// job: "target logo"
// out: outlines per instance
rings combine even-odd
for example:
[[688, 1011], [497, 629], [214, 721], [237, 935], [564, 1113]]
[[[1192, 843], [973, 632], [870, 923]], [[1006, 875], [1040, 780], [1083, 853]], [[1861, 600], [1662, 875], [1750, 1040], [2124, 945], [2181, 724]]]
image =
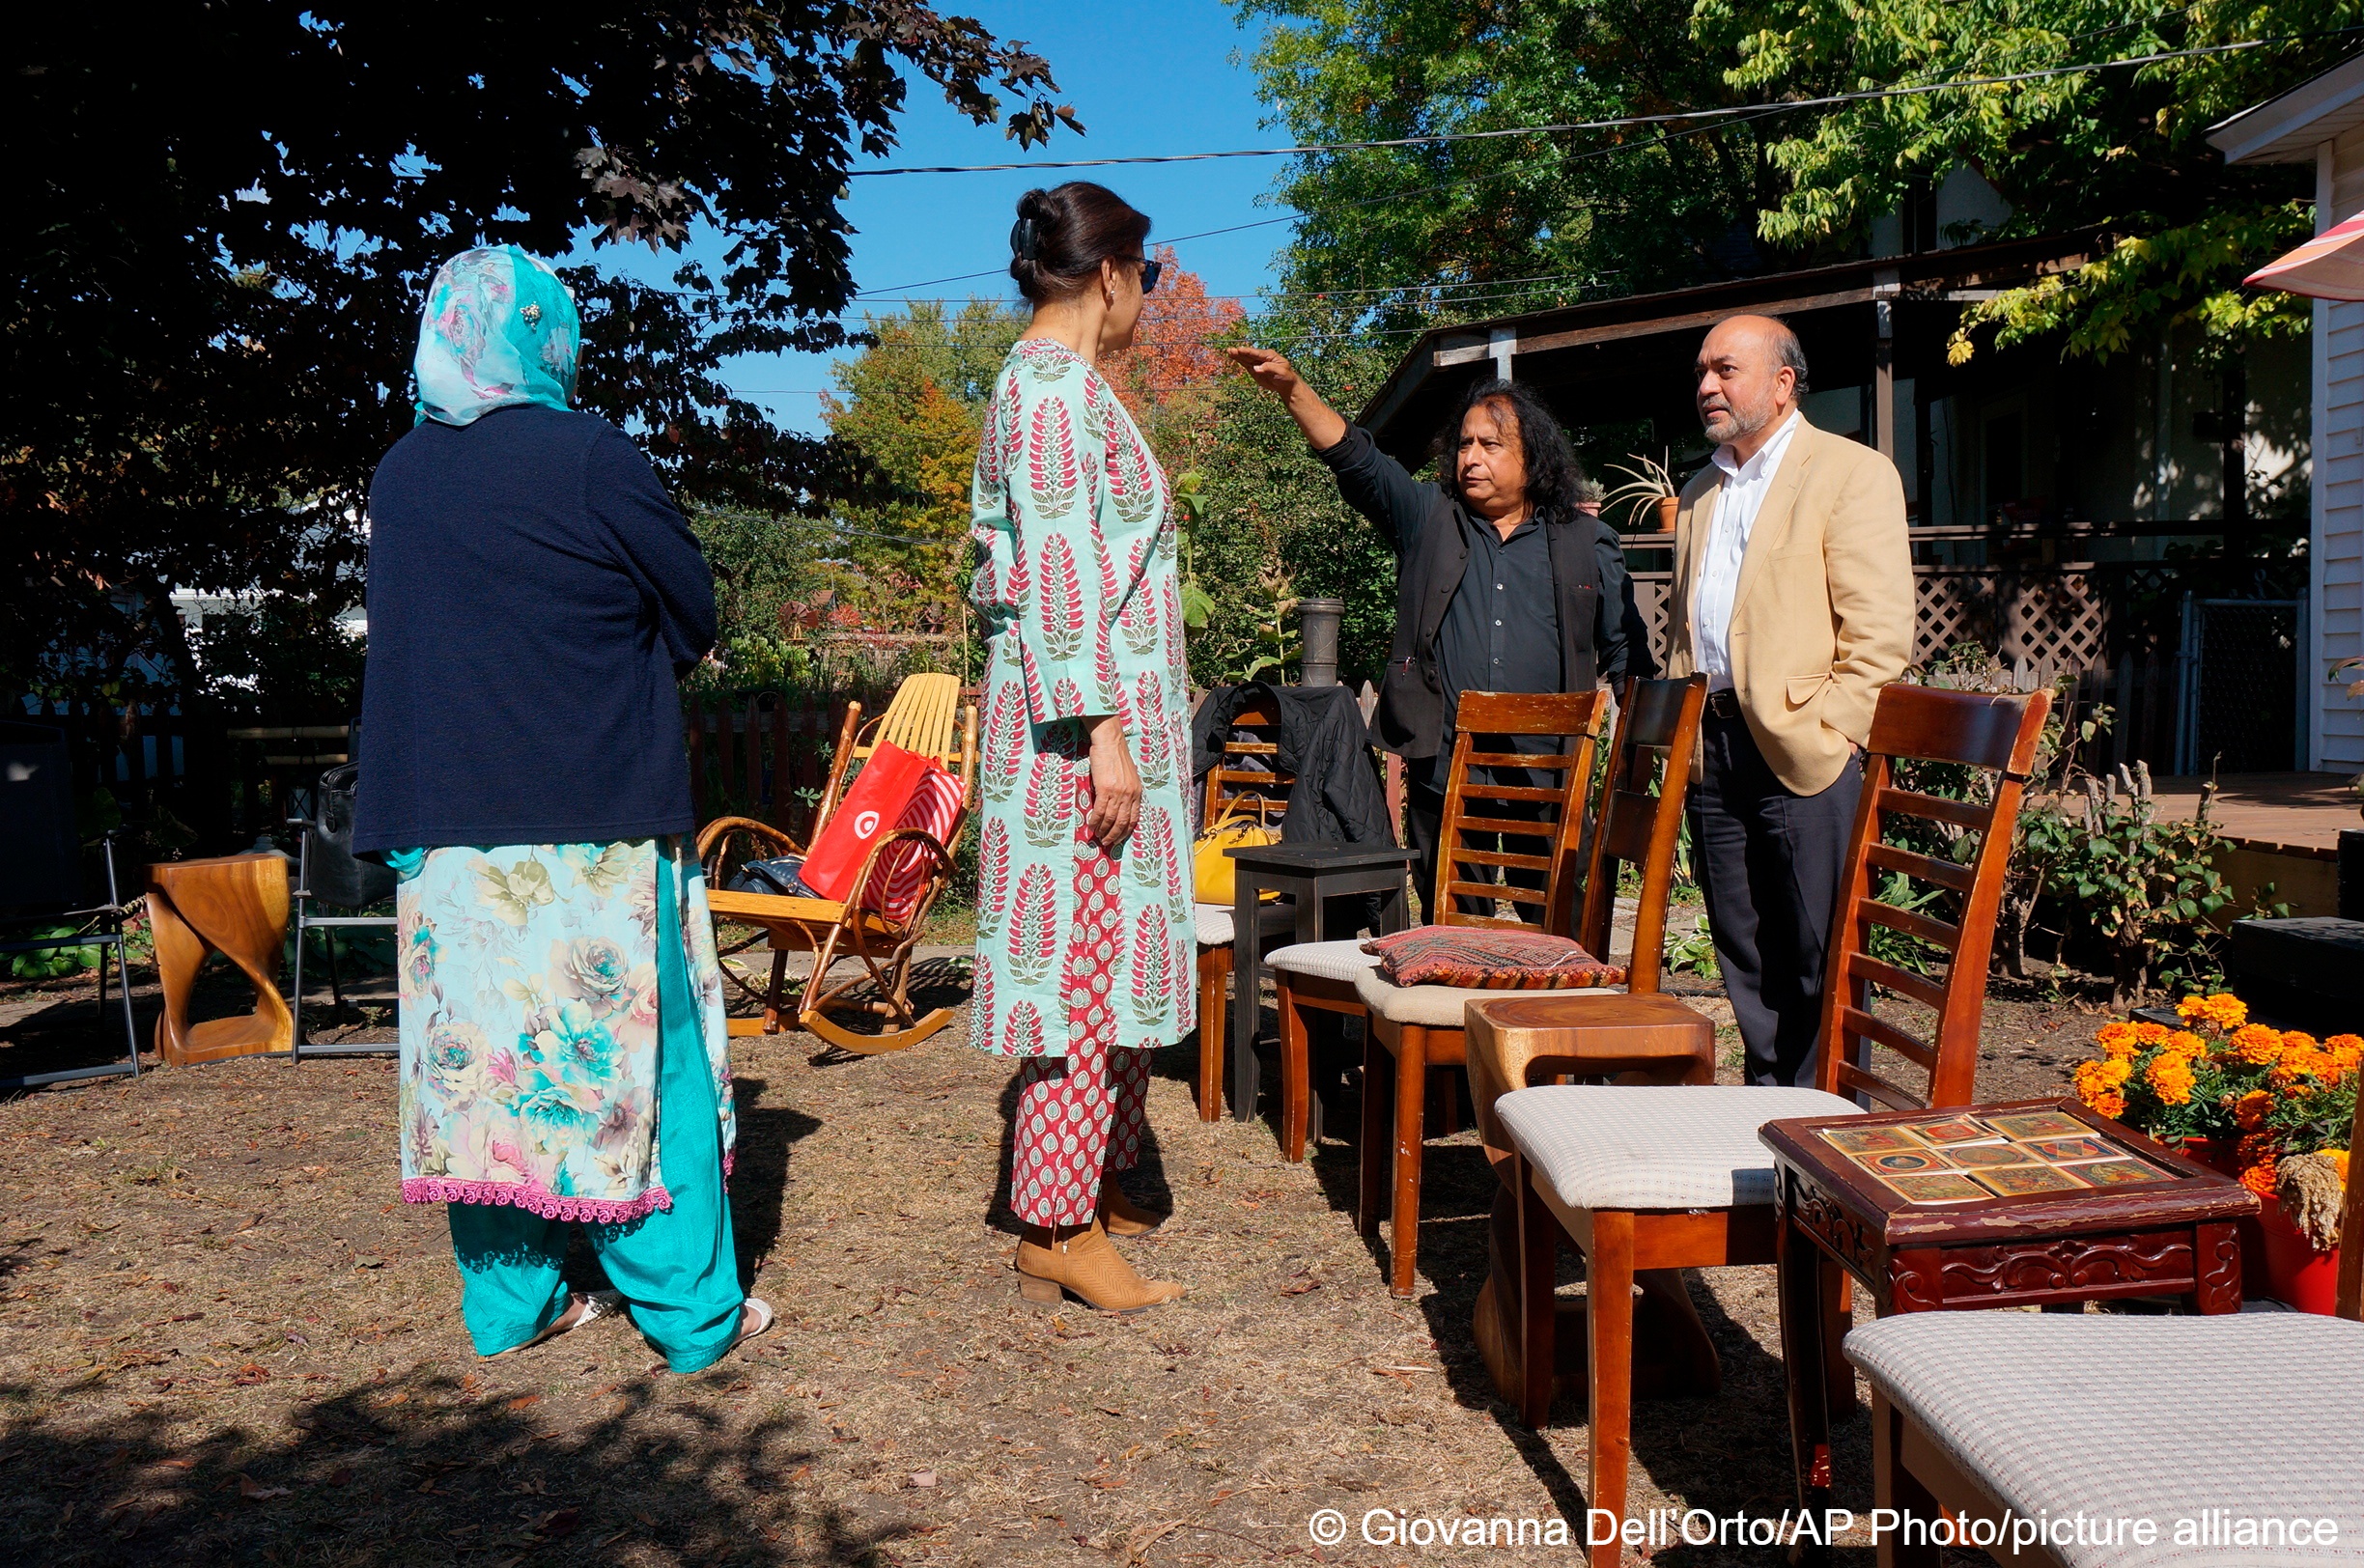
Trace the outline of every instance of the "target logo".
[[866, 839], [876, 834], [880, 826], [881, 815], [877, 810], [865, 810], [858, 813], [854, 824], [856, 835], [859, 838]]

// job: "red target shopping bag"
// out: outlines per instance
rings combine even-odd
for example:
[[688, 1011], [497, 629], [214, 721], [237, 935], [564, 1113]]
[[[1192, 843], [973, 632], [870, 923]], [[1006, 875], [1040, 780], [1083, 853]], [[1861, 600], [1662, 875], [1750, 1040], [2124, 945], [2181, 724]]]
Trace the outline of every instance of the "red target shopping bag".
[[[931, 774], [949, 782], [955, 812], [959, 794], [958, 785], [944, 770], [921, 756], [884, 742], [877, 746], [812, 846], [800, 874], [807, 886], [827, 898], [843, 902], [852, 897], [857, 878], [876, 840], [903, 826], [927, 826], [941, 837], [945, 825], [935, 824], [932, 806], [943, 788]], [[881, 866], [874, 882], [891, 881], [890, 867]], [[926, 852], [914, 845], [914, 854], [924, 857]]]

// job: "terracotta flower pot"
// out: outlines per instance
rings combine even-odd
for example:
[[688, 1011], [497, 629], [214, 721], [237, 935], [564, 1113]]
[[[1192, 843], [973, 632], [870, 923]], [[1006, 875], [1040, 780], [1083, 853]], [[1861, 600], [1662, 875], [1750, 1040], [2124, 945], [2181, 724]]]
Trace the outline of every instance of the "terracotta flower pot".
[[2319, 1251], [2283, 1212], [2277, 1198], [2262, 1198], [2261, 1224], [2265, 1293], [2301, 1312], [2326, 1316], [2334, 1314], [2340, 1250]]
[[1675, 496], [1661, 496], [1655, 503], [1657, 531], [1672, 532], [1675, 527], [1679, 506], [1679, 498]]

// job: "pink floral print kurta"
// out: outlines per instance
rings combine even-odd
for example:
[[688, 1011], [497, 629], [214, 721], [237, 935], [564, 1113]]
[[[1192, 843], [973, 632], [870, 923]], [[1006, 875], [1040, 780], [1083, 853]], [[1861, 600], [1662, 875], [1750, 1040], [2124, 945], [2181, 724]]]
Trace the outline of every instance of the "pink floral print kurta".
[[[1065, 1056], [1072, 1041], [1089, 1036], [1111, 1047], [1149, 1050], [1173, 1043], [1193, 1027], [1195, 950], [1187, 820], [1188, 702], [1174, 534], [1163, 470], [1108, 382], [1063, 345], [1027, 338], [1010, 351], [988, 408], [972, 484], [972, 535], [980, 554], [971, 592], [986, 636], [977, 950], [971, 1027], [973, 1044], [1012, 1057]], [[1138, 828], [1112, 858], [1079, 830], [1091, 795], [1083, 716], [1120, 714], [1145, 794]]]

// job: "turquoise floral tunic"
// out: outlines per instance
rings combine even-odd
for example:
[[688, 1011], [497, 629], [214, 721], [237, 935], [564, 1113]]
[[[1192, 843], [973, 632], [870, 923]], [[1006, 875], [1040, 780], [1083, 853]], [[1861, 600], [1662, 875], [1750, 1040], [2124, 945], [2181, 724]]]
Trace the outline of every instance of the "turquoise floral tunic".
[[[552, 1218], [614, 1223], [672, 1206], [660, 1161], [658, 942], [684, 943], [708, 1069], [714, 1076], [726, 1168], [735, 1137], [721, 984], [701, 871], [678, 838], [608, 843], [430, 849], [397, 886], [402, 1192], [406, 1201], [507, 1204]], [[679, 929], [660, 929], [658, 877], [672, 878]]]
[[[1188, 779], [1188, 701], [1174, 530], [1161, 466], [1107, 381], [1061, 344], [1029, 338], [1015, 345], [994, 388], [972, 480], [972, 532], [979, 557], [971, 594], [987, 638], [977, 941], [971, 1029], [972, 1044], [1003, 1055], [1057, 1057], [1089, 1033], [1111, 1046], [1150, 1050], [1173, 1043], [1193, 1027], [1195, 954], [1185, 789]], [[1084, 836], [1090, 777], [1083, 716], [1119, 714], [1144, 788], [1139, 826], [1112, 858]]]

